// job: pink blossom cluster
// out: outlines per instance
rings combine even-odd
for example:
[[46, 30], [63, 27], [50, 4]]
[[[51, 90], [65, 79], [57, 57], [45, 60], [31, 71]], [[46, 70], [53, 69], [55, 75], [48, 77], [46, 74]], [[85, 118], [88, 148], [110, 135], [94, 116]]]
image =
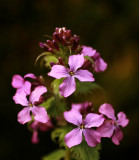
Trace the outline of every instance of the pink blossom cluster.
[[[113, 107], [109, 104], [106, 103], [100, 106], [99, 111], [100, 114], [93, 113], [91, 112], [87, 113], [88, 107], [90, 107], [90, 104], [87, 102], [84, 103], [80, 104], [72, 104], [72, 107], [70, 111], [66, 111], [64, 112], [64, 116], [67, 122], [74, 124], [74, 125], [78, 127], [74, 129], [65, 136], [65, 141], [66, 145], [70, 148], [81, 143], [83, 138], [82, 133], [84, 136], [84, 138], [88, 145], [92, 147], [93, 147], [100, 143], [102, 137], [106, 137], [111, 138], [112, 136], [112, 142], [117, 145], [119, 145], [123, 137], [123, 133], [121, 130], [120, 126], [123, 127], [127, 126], [127, 125], [129, 121], [126, 117], [125, 113], [121, 112], [119, 112], [117, 116], [119, 118], [117, 119], [116, 119]], [[92, 128], [95, 127], [95, 129]]]
[[[58, 63], [50, 62], [51, 69], [47, 75], [56, 79], [63, 79], [62, 83], [58, 86], [61, 97], [59, 97], [59, 101], [61, 101], [74, 93], [76, 89], [76, 84], [78, 81], [83, 82], [88, 82], [93, 83], [95, 80], [93, 72], [100, 72], [105, 71], [107, 67], [107, 63], [101, 58], [100, 54], [96, 50], [92, 48], [87, 46], [83, 46], [79, 45], [79, 37], [75, 35], [73, 36], [71, 35], [71, 31], [64, 28], [60, 29], [56, 28], [55, 32], [54, 32], [52, 41], [48, 40], [47, 39], [47, 43], [40, 43], [41, 47], [47, 51], [51, 52], [59, 61]], [[112, 138], [112, 142], [118, 146], [123, 137], [123, 132], [122, 134], [121, 127], [126, 127], [129, 121], [126, 117], [125, 113], [121, 112], [117, 114], [118, 119], [116, 119], [115, 114], [113, 107], [109, 104], [105, 103], [99, 107], [99, 114], [94, 113], [91, 102], [86, 102], [79, 104], [72, 104], [70, 111], [64, 111], [61, 115], [62, 118], [64, 113], [65, 121], [71, 123], [77, 127], [65, 135], [65, 141], [66, 145], [70, 148], [81, 143], [84, 137], [85, 140], [89, 146], [93, 147], [100, 143], [102, 137]], [[33, 132], [31, 141], [34, 143], [39, 143], [38, 131], [46, 131], [50, 129], [53, 129], [55, 125], [52, 122], [53, 116], [51, 116], [51, 112], [48, 117], [47, 109], [41, 103], [47, 101], [47, 97], [48, 93], [44, 82], [38, 77], [31, 73], [29, 73], [22, 77], [19, 75], [14, 75], [12, 79], [12, 86], [16, 89], [16, 93], [13, 97], [13, 99], [16, 104], [20, 104], [24, 108], [17, 114], [17, 119], [19, 123], [24, 124], [30, 122], [30, 127]], [[66, 46], [68, 53], [63, 55], [63, 50], [60, 54], [60, 51]], [[53, 92], [51, 96], [57, 97]], [[59, 118], [55, 116], [56, 120]]]

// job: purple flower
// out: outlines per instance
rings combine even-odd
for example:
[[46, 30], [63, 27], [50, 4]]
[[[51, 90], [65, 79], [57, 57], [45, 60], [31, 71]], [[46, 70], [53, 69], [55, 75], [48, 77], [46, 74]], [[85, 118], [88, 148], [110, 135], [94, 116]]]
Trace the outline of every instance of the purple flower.
[[25, 80], [25, 78], [30, 78], [35, 79], [36, 78], [34, 74], [30, 73], [28, 75], [27, 73], [24, 77], [24, 78], [19, 75], [14, 75], [12, 78], [12, 83], [11, 83], [14, 88], [16, 88], [18, 93], [21, 93], [23, 91], [27, 94], [25, 95], [29, 95], [31, 91], [31, 83], [30, 82]]
[[100, 57], [100, 53], [99, 53], [94, 49], [91, 47], [83, 46], [82, 54], [85, 56], [89, 56], [90, 57], [94, 60], [95, 65], [95, 69], [94, 67], [94, 63], [92, 66], [94, 68], [95, 72], [98, 72], [105, 71], [107, 67], [107, 63]]
[[77, 126], [77, 128], [73, 129], [71, 132], [67, 133], [65, 137], [65, 141], [66, 145], [70, 148], [81, 143], [83, 138], [82, 136], [82, 132], [83, 134], [85, 139], [88, 145], [92, 147], [96, 146], [99, 142], [100, 144], [100, 138], [101, 140], [100, 134], [96, 131], [90, 128], [93, 127], [98, 127], [103, 123], [104, 119], [102, 115], [100, 115], [92, 113], [87, 114], [86, 118], [84, 119], [83, 120], [82, 116], [79, 111], [72, 109], [72, 110], [64, 112], [64, 116], [66, 120], [67, 121]]
[[77, 54], [79, 55], [73, 55], [69, 57], [69, 59], [68, 63], [70, 67], [71, 68], [65, 68], [64, 66], [60, 65], [54, 65], [52, 68], [51, 72], [48, 73], [48, 75], [58, 79], [65, 77], [64, 81], [63, 82], [59, 87], [60, 94], [65, 97], [67, 97], [69, 96], [75, 91], [76, 87], [75, 78], [76, 78], [81, 81], [94, 81], [94, 79], [92, 73], [87, 70], [77, 69], [83, 66], [84, 61], [84, 57], [82, 53], [82, 55]]
[[30, 114], [31, 111], [33, 115], [35, 120], [40, 121], [38, 122], [46, 123], [49, 119], [49, 118], [46, 111], [44, 107], [36, 106], [34, 104], [39, 101], [41, 95], [45, 93], [46, 91], [47, 93], [47, 91], [46, 87], [42, 86], [37, 86], [39, 87], [36, 87], [34, 91], [30, 94], [29, 99], [29, 101], [27, 100], [25, 92], [18, 93], [18, 91], [13, 98], [13, 100], [14, 100], [16, 104], [21, 104], [19, 105], [25, 106], [25, 108], [21, 110], [18, 114], [18, 122], [22, 124], [26, 124], [25, 123], [30, 121], [31, 119], [32, 121], [32, 118]]
[[73, 104], [72, 103], [72, 107], [71, 110], [75, 110], [79, 111], [82, 115], [83, 116], [87, 115], [89, 113], [93, 112], [92, 103], [90, 102], [83, 102], [85, 103]]
[[118, 142], [121, 141], [123, 138], [123, 133], [120, 128], [120, 126], [125, 127], [129, 122], [129, 121], [126, 117], [125, 113], [121, 112], [120, 111], [117, 115], [118, 119], [116, 121], [115, 113], [113, 108], [110, 104], [104, 103], [106, 104], [101, 105], [99, 109], [99, 112], [108, 117], [109, 119], [110, 120], [105, 120], [103, 124], [96, 130], [100, 133], [101, 137], [108, 137], [108, 138], [112, 137], [112, 142], [117, 145], [121, 144]]
[[31, 141], [33, 144], [37, 144], [39, 142], [38, 131], [39, 130], [43, 132], [45, 132], [51, 129], [52, 127], [53, 129], [53, 125], [50, 119], [45, 123], [42, 123], [38, 121], [36, 121], [36, 120], [32, 122], [30, 126], [33, 130], [33, 132], [32, 136]]

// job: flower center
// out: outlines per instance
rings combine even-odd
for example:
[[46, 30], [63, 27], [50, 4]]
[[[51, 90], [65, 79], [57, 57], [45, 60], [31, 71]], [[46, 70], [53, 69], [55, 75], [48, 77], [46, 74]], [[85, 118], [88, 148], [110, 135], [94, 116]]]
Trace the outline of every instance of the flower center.
[[80, 127], [82, 129], [84, 129], [85, 128], [83, 124], [81, 124]]
[[114, 122], [114, 126], [117, 126], [117, 122]]
[[29, 103], [29, 107], [33, 107], [33, 104], [31, 103]]
[[69, 73], [72, 77], [74, 74], [71, 70]]

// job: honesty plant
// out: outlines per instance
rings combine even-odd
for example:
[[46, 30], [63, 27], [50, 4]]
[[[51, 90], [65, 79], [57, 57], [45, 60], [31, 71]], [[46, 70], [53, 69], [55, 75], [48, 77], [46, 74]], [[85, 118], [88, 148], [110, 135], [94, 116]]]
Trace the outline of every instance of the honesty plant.
[[83, 82], [85, 81], [92, 82], [94, 81], [93, 74], [86, 70], [78, 69], [83, 66], [84, 61], [84, 57], [81, 53], [81, 55], [77, 54], [79, 55], [75, 55], [69, 56], [69, 60], [68, 63], [70, 67], [71, 68], [65, 68], [64, 66], [60, 65], [55, 65], [53, 66], [51, 71], [48, 75], [58, 79], [65, 77], [64, 81], [63, 82], [59, 87], [60, 93], [62, 96], [67, 97], [71, 95], [76, 89], [75, 77], [76, 78]]
[[[120, 128], [120, 126], [125, 127], [129, 122], [129, 121], [126, 117], [125, 113], [121, 112], [120, 111], [117, 115], [118, 119], [116, 121], [115, 113], [113, 108], [110, 104], [104, 103], [106, 104], [101, 105], [99, 109], [99, 112], [103, 114], [104, 115], [110, 119], [106, 119], [102, 125], [96, 130], [100, 133], [101, 137], [108, 137], [108, 138], [112, 137], [112, 140], [114, 144], [119, 145], [119, 140], [120, 142], [123, 138], [123, 133]], [[115, 134], [114, 132], [115, 130]]]
[[27, 100], [26, 95], [24, 92], [18, 93], [17, 92], [13, 98], [13, 100], [14, 100], [16, 104], [19, 104], [26, 107], [22, 109], [18, 114], [18, 122], [22, 124], [26, 124], [24, 123], [28, 122], [32, 120], [31, 114], [30, 116], [30, 112], [32, 112], [35, 120], [39, 121], [40, 122], [45, 123], [47, 122], [49, 118], [47, 114], [47, 112], [44, 107], [36, 106], [35, 103], [39, 101], [40, 96], [46, 92], [47, 92], [47, 91], [46, 87], [42, 86], [37, 86], [39, 87], [36, 87], [34, 91], [30, 94], [29, 99], [29, 101]]
[[35, 79], [36, 77], [34, 74], [31, 73], [27, 74], [26, 74], [23, 79], [20, 75], [14, 75], [12, 79], [12, 83], [11, 83], [14, 88], [17, 89], [17, 92], [20, 93], [23, 91], [27, 94], [25, 95], [29, 95], [31, 91], [31, 83], [30, 82], [26, 80], [26, 78], [30, 78]]
[[[84, 46], [83, 47], [82, 53], [84, 56], [88, 56], [91, 57], [94, 62], [94, 64], [92, 64], [92, 66], [95, 72], [98, 72], [105, 71], [107, 67], [107, 63], [100, 57], [100, 53], [99, 53], [94, 49], [90, 47]], [[90, 63], [86, 62], [87, 63], [83, 66], [85, 67], [89, 67], [90, 65]]]
[[79, 36], [75, 35], [72, 35], [71, 31], [64, 28], [56, 28], [51, 39], [39, 43], [40, 47], [45, 51], [38, 56], [35, 63], [37, 65], [40, 61], [41, 66], [45, 67], [47, 72], [42, 75], [36, 76], [32, 73], [28, 73], [23, 77], [17, 74], [13, 76], [11, 85], [17, 90], [13, 98], [14, 102], [23, 106], [24, 107], [18, 114], [17, 119], [19, 123], [24, 124], [28, 123], [28, 127], [32, 133], [31, 143], [36, 144], [39, 142], [39, 132], [45, 132], [51, 129], [51, 137], [53, 141], [59, 143], [59, 147], [61, 148], [44, 157], [43, 160], [50, 160], [50, 157], [56, 160], [64, 159], [85, 160], [99, 160], [99, 153], [102, 137], [112, 138], [112, 142], [118, 146], [123, 138], [123, 133], [120, 127], [125, 127], [129, 122], [124, 112], [119, 112], [117, 115], [118, 119], [116, 119], [114, 110], [111, 104], [105, 103], [100, 106], [98, 114], [95, 106], [91, 100], [95, 93], [93, 90], [100, 89], [99, 85], [94, 82], [98, 72], [106, 71], [107, 67], [107, 64], [96, 50], [88, 46], [80, 45], [79, 40]]
[[98, 127], [103, 123], [104, 119], [102, 115], [100, 115], [92, 113], [87, 114], [85, 119], [83, 119], [82, 115], [75, 109], [70, 110], [72, 111], [68, 111], [64, 112], [64, 116], [66, 120], [67, 121], [77, 126], [78, 127], [74, 129], [65, 136], [65, 142], [68, 147], [71, 148], [72, 146], [80, 144], [82, 140], [82, 132], [88, 145], [92, 147], [96, 146], [99, 142], [100, 143], [101, 136], [100, 135], [98, 132], [90, 128], [94, 127]]

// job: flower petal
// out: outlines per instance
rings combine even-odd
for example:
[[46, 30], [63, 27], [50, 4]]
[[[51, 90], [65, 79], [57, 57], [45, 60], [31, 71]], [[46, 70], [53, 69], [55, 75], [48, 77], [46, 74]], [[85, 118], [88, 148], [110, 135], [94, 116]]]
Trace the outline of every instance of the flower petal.
[[110, 138], [112, 135], [114, 131], [115, 127], [113, 122], [108, 120], [109, 121], [105, 120], [103, 124], [99, 127], [98, 126], [97, 130], [100, 134], [101, 137], [106, 137]]
[[47, 88], [43, 86], [39, 86], [34, 89], [34, 90], [31, 94], [29, 98], [29, 100], [33, 105], [34, 103], [35, 102], [39, 101], [41, 95], [45, 93], [46, 91], [47, 93]]
[[16, 104], [19, 104], [23, 106], [28, 106], [29, 103], [26, 97], [25, 91], [24, 93], [23, 91], [20, 93], [17, 92], [13, 97], [13, 101], [14, 100]]
[[36, 77], [33, 73], [29, 73], [25, 75], [24, 78], [30, 78], [35, 79]]
[[67, 97], [71, 95], [75, 90], [76, 89], [76, 85], [75, 80], [73, 76], [71, 76], [69, 77], [64, 79], [63, 82], [59, 87], [60, 94], [65, 97]]
[[23, 87], [24, 81], [24, 79], [19, 75], [14, 75], [12, 78], [12, 83], [11, 83], [14, 88], [19, 88]]
[[84, 104], [72, 104], [72, 109], [75, 110], [80, 111], [82, 109], [83, 105]]
[[107, 63], [100, 57], [95, 61], [95, 71], [98, 72], [105, 71], [107, 67]]
[[93, 74], [87, 70], [83, 70], [79, 69], [81, 70], [76, 71], [74, 75], [74, 77], [78, 78], [80, 81], [91, 81], [92, 82], [96, 80], [93, 78]]
[[117, 124], [122, 126], [123, 127], [128, 126], [126, 125], [130, 122], [129, 121], [126, 117], [126, 114], [123, 112], [119, 112], [117, 115], [118, 118], [117, 123]]
[[31, 92], [31, 83], [29, 81], [25, 81], [24, 86], [22, 90], [24, 90], [24, 91], [28, 96]]
[[98, 144], [100, 143], [101, 139], [100, 134], [96, 131], [92, 129], [84, 129], [83, 132], [84, 136], [86, 141], [89, 146], [94, 147]]
[[38, 132], [37, 130], [34, 130], [32, 136], [31, 141], [34, 145], [35, 144], [39, 143]]
[[84, 121], [85, 127], [85, 128], [98, 127], [104, 122], [104, 120], [103, 115], [101, 115], [93, 113], [89, 113], [89, 115], [88, 113]]
[[119, 145], [121, 140], [123, 139], [123, 133], [119, 127], [116, 127], [115, 132], [112, 138], [112, 142], [117, 145]]
[[64, 112], [64, 116], [67, 122], [68, 120], [68, 122], [73, 124], [79, 126], [80, 126], [81, 123], [82, 125], [82, 116], [78, 110], [71, 109], [70, 111], [66, 111]]
[[70, 70], [74, 72], [83, 65], [84, 61], [84, 57], [82, 53], [81, 55], [79, 54], [77, 55], [75, 55], [69, 56], [69, 62], [68, 63], [70, 67]]
[[47, 112], [44, 107], [37, 106], [33, 106], [31, 109], [32, 113], [33, 113], [34, 119], [42, 123], [46, 123], [49, 119], [48, 114], [47, 116]]
[[60, 79], [61, 78], [70, 76], [69, 71], [70, 70], [61, 65], [54, 65], [51, 70], [48, 74], [48, 75], [57, 79]]
[[113, 107], [109, 104], [105, 103], [101, 105], [99, 109], [99, 112], [105, 115], [109, 118], [115, 121], [116, 120], [115, 115], [115, 113]]
[[91, 47], [85, 46], [83, 46], [82, 54], [85, 56], [87, 56], [91, 57], [95, 55], [96, 51], [96, 50]]
[[65, 139], [64, 139], [67, 146], [70, 148], [81, 143], [82, 141], [82, 130], [80, 128], [76, 128], [72, 130], [72, 131], [65, 135]]
[[26, 107], [22, 109], [18, 114], [18, 122], [22, 124], [26, 124], [24, 123], [28, 122], [32, 120], [32, 118], [30, 114], [30, 107]]

